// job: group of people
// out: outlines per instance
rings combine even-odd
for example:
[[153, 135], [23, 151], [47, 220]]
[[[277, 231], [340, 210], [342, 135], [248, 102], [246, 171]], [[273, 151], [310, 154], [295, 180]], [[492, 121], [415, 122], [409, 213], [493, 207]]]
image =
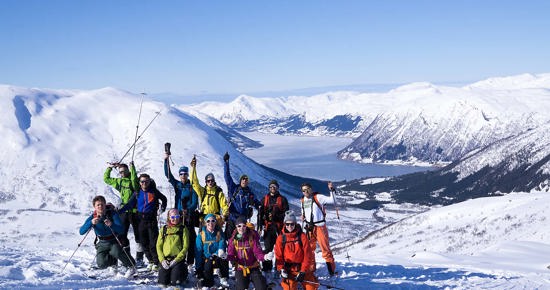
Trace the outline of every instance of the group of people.
[[[174, 205], [167, 211], [166, 224], [159, 229], [157, 215], [167, 209], [167, 198], [158, 190], [154, 181], [147, 173], [141, 173], [138, 177], [133, 161], [129, 166], [117, 163], [111, 164], [104, 173], [104, 181], [120, 192], [121, 204], [117, 209], [102, 196], [96, 196], [92, 201], [94, 210], [79, 230], [82, 236], [93, 228], [97, 237], [95, 245], [97, 266], [101, 268], [116, 266], [119, 260], [127, 269], [124, 275], [129, 278], [134, 275], [137, 267], [143, 267], [147, 258], [149, 270], [158, 271], [158, 282], [160, 286], [179, 286], [185, 283], [190, 272], [196, 275], [200, 287], [208, 288], [214, 286], [214, 269], [219, 268], [220, 286], [229, 287], [228, 279], [230, 265], [235, 271], [236, 289], [248, 289], [250, 282], [257, 289], [267, 289], [266, 277], [272, 279], [280, 277], [282, 289], [296, 289], [299, 282], [304, 289], [317, 289], [319, 285], [316, 275], [315, 249], [319, 243], [330, 276], [335, 274], [336, 266], [330, 247], [328, 233], [325, 221], [325, 205], [334, 202], [333, 184], [329, 182], [330, 196], [317, 194], [309, 183], [302, 184], [301, 215], [296, 215], [289, 207], [288, 201], [279, 191], [279, 184], [275, 179], [268, 184], [269, 192], [259, 201], [249, 185], [249, 177], [243, 173], [237, 183], [231, 177], [228, 152], [223, 156], [225, 182], [227, 186], [227, 197], [216, 183], [214, 175], [210, 173], [206, 174], [203, 187], [199, 181], [196, 168], [197, 161], [194, 156], [191, 162], [191, 178], [188, 166], [181, 166], [178, 171], [179, 180], [172, 174], [169, 162], [170, 156], [169, 150], [164, 157], [164, 174], [175, 190]], [[136, 251], [135, 259], [131, 254], [128, 232], [131, 225], [133, 229]], [[255, 208], [257, 212], [257, 228], [250, 222]], [[118, 168], [120, 177], [111, 177], [112, 168]], [[297, 222], [300, 216], [304, 228]], [[273, 274], [274, 263], [276, 270]]]

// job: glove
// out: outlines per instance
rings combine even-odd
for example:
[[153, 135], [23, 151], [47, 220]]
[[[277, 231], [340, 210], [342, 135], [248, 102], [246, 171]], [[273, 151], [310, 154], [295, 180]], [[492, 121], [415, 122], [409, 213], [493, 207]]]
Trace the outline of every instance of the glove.
[[224, 250], [220, 249], [218, 251], [218, 257], [220, 257], [220, 258], [225, 260], [227, 257], [227, 255]]
[[303, 282], [305, 277], [305, 273], [303, 272], [299, 272], [297, 276], [295, 278], [296, 281], [299, 282]]
[[230, 157], [228, 153], [229, 152], [226, 152], [223, 157], [223, 160], [226, 162], [228, 162]]
[[270, 252], [264, 255], [264, 260], [273, 260], [273, 251]]
[[176, 260], [172, 260], [169, 265], [170, 268], [174, 267], [178, 262]]
[[288, 277], [288, 275], [284, 269], [282, 269], [280, 273], [281, 278], [287, 279]]
[[161, 262], [161, 266], [165, 269], [168, 270], [170, 267], [170, 262], [168, 260], [164, 260]]

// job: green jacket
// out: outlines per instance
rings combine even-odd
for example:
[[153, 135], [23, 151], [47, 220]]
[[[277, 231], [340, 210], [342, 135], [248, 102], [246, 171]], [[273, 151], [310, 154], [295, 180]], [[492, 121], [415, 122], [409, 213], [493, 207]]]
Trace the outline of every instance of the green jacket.
[[110, 175], [112, 170], [111, 166], [107, 168], [104, 174], [104, 182], [109, 185], [115, 188], [120, 194], [121, 202], [121, 206], [123, 206], [128, 202], [131, 197], [133, 193], [139, 191], [139, 182], [136, 171], [135, 166], [131, 163], [129, 167], [130, 171], [130, 178], [122, 178], [124, 177], [116, 178], [110, 177]]
[[[157, 240], [156, 247], [159, 263], [167, 259], [171, 261], [174, 260], [177, 262], [183, 261], [186, 255], [189, 245], [189, 234], [187, 228], [186, 228], [180, 224], [173, 226], [165, 226], [161, 228]], [[163, 232], [166, 227], [166, 233]]]

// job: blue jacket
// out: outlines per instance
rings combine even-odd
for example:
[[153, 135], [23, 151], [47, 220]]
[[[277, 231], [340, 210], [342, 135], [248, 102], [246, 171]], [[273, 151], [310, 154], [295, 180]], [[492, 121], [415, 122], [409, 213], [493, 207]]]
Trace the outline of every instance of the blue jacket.
[[[218, 254], [218, 250], [221, 249], [225, 252], [227, 248], [223, 232], [217, 228], [215, 230], [213, 234], [207, 231], [204, 225], [201, 232], [197, 235], [195, 249], [195, 267], [198, 269], [204, 268], [203, 267], [205, 260], [213, 256]], [[203, 235], [204, 235], [205, 242], [202, 241]], [[219, 239], [216, 243], [216, 241], [219, 237]]]
[[124, 232], [124, 228], [121, 221], [119, 215], [115, 211], [111, 211], [111, 215], [109, 218], [112, 222], [111, 229], [106, 226], [104, 222], [100, 222], [94, 226], [92, 223], [92, 219], [94, 218], [94, 214], [90, 215], [83, 224], [80, 229], [80, 234], [83, 235], [92, 227], [93, 227], [95, 234], [99, 237], [107, 237], [113, 235], [112, 229], [118, 236]]
[[138, 212], [142, 214], [154, 214], [155, 217], [159, 206], [159, 200], [162, 202], [161, 209], [164, 212], [167, 206], [167, 200], [165, 196], [157, 189], [153, 181], [151, 181], [151, 185], [149, 187], [146, 191], [140, 189], [138, 193], [134, 193], [126, 205], [123, 206], [119, 211], [119, 212], [123, 213], [136, 207]]
[[178, 180], [174, 178], [174, 177], [169, 169], [168, 159], [165, 159], [164, 164], [164, 171], [165, 175], [174, 188], [175, 194], [175, 204], [174, 208], [177, 208], [180, 212], [184, 209], [191, 211], [197, 210], [198, 204], [198, 197], [196, 193], [193, 189], [189, 180], [185, 184]]
[[229, 162], [224, 162], [224, 176], [225, 180], [228, 190], [228, 196], [230, 204], [229, 211], [230, 215], [229, 216], [230, 220], [234, 222], [239, 216], [243, 216], [249, 219], [249, 208], [252, 207], [258, 208], [261, 203], [256, 198], [254, 194], [248, 186], [244, 188], [234, 182], [230, 174]]

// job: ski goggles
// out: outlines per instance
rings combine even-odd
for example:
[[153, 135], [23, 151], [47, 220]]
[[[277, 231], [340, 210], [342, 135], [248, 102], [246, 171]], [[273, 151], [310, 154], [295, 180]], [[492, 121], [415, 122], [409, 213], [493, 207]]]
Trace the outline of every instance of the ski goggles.
[[179, 219], [180, 217], [180, 215], [173, 215], [169, 217], [172, 219]]

